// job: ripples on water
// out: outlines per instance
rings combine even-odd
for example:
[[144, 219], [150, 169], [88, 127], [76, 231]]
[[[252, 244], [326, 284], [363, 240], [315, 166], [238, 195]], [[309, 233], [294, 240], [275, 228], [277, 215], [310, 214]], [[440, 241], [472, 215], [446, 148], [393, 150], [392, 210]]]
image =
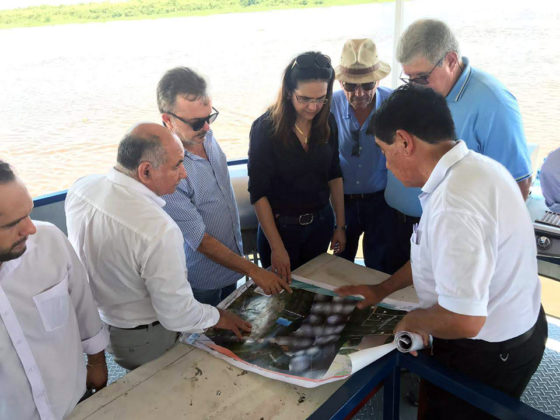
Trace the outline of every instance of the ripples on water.
[[[382, 3], [353, 6], [180, 18], [0, 30], [3, 60], [0, 88], [0, 156], [15, 165], [34, 196], [67, 188], [79, 176], [106, 171], [113, 163], [118, 142], [129, 127], [138, 121], [159, 121], [155, 98], [156, 83], [165, 71], [177, 65], [192, 66], [208, 78], [215, 106], [221, 114], [212, 127], [229, 159], [247, 157], [249, 126], [275, 97], [283, 68], [294, 55], [306, 50], [319, 50], [331, 56], [336, 66], [344, 40], [348, 38], [371, 37], [376, 41], [381, 58], [392, 64], [393, 3]], [[540, 160], [560, 142], [558, 131], [560, 92], [560, 47], [560, 2], [552, 0], [535, 0], [513, 8], [510, 1], [472, 1], [458, 12], [456, 2], [415, 0], [405, 3], [405, 23], [427, 16], [445, 19], [457, 33], [463, 52], [473, 64], [494, 74], [516, 95], [520, 103], [528, 140], [540, 144]], [[383, 83], [390, 84], [390, 76]]]

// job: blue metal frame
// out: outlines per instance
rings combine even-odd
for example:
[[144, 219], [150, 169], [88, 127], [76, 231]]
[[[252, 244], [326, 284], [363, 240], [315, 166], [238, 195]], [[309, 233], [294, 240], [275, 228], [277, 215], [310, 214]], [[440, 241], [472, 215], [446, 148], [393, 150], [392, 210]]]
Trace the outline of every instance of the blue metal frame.
[[354, 414], [354, 408], [360, 404], [364, 398], [371, 396], [370, 390], [382, 383], [384, 388], [383, 401], [383, 419], [387, 420], [399, 418], [400, 389], [400, 369], [405, 368], [486, 412], [501, 419], [511, 419], [528, 418], [538, 420], [548, 420], [553, 418], [505, 394], [479, 382], [443, 368], [440, 364], [422, 353], [416, 357], [394, 351], [356, 373], [308, 418], [313, 420], [334, 419], [345, 419]]

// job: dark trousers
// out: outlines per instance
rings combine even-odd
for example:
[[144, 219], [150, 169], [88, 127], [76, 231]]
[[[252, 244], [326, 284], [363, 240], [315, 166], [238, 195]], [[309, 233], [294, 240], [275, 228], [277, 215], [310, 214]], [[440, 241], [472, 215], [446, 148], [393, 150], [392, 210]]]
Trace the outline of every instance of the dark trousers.
[[339, 256], [353, 262], [357, 252], [359, 243], [359, 239], [362, 233], [364, 234], [362, 245], [364, 260], [366, 266], [383, 272], [388, 272], [392, 267], [388, 259], [389, 257], [390, 243], [392, 234], [391, 229], [391, 224], [387, 223], [391, 216], [392, 209], [386, 203], [384, 199], [384, 190], [373, 194], [368, 194], [363, 198], [348, 198], [352, 196], [346, 196], [344, 201], [346, 222], [347, 227], [346, 232], [346, 248]]
[[208, 304], [216, 307], [219, 303], [236, 290], [237, 283], [218, 289], [208, 289], [210, 290], [193, 288], [192, 287], [193, 295], [198, 302]]
[[[334, 216], [331, 206], [327, 205], [317, 213], [312, 222], [308, 225], [303, 226], [298, 224], [284, 223], [276, 223], [280, 235], [287, 252], [290, 258], [291, 270], [295, 269], [319, 255], [327, 251], [333, 234], [334, 224]], [[271, 249], [259, 223], [257, 235], [257, 247], [263, 268], [271, 266]]]
[[[544, 311], [541, 306], [541, 311], [531, 338], [518, 346], [507, 350], [488, 349], [484, 347], [489, 343], [478, 340], [443, 340], [434, 338], [433, 349], [433, 357], [446, 367], [493, 387], [515, 398], [519, 398], [538, 366], [542, 358], [548, 333], [548, 329]], [[420, 390], [418, 419], [461, 419], [470, 420], [493, 419], [494, 417], [471, 405], [467, 402], [437, 387], [422, 379]]]
[[410, 260], [410, 239], [413, 229], [413, 225], [419, 222], [420, 218], [405, 215], [390, 207], [389, 216], [387, 220], [387, 228], [391, 232], [388, 236], [386, 262], [385, 264], [387, 268], [386, 273], [392, 274]]

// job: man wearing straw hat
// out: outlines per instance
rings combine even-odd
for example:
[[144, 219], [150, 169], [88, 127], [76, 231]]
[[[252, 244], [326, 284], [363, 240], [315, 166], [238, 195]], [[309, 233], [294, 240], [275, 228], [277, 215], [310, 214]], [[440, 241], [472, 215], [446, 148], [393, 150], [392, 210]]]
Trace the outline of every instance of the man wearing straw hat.
[[347, 228], [347, 248], [339, 255], [353, 262], [357, 251], [360, 235], [364, 232], [363, 245], [363, 253], [366, 266], [386, 272], [392, 272], [400, 267], [391, 265], [387, 253], [389, 248], [387, 222], [390, 209], [385, 202], [384, 197], [387, 175], [384, 156], [376, 145], [373, 136], [365, 133], [374, 111], [391, 94], [391, 89], [379, 86], [379, 81], [390, 73], [390, 66], [379, 59], [375, 43], [369, 39], [351, 39], [344, 44], [339, 65], [336, 69], [336, 78], [343, 89], [333, 93], [331, 112], [335, 116], [339, 131], [339, 143], [340, 165], [343, 173], [345, 209]]

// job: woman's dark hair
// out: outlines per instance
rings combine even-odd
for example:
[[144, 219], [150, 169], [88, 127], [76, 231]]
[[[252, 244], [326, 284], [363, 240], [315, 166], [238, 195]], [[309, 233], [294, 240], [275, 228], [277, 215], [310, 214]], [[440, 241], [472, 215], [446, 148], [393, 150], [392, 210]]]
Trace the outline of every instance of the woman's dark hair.
[[330, 130], [328, 121], [332, 96], [334, 77], [334, 71], [329, 57], [318, 52], [309, 52], [303, 53], [292, 59], [284, 71], [281, 88], [276, 101], [269, 109], [273, 125], [273, 135], [275, 139], [286, 142], [290, 138], [291, 132], [296, 121], [296, 112], [291, 101], [291, 95], [297, 87], [299, 82], [314, 81], [322, 81], [327, 82], [326, 102], [318, 114], [313, 118], [309, 139], [310, 143], [319, 142], [327, 142], [330, 135]]

